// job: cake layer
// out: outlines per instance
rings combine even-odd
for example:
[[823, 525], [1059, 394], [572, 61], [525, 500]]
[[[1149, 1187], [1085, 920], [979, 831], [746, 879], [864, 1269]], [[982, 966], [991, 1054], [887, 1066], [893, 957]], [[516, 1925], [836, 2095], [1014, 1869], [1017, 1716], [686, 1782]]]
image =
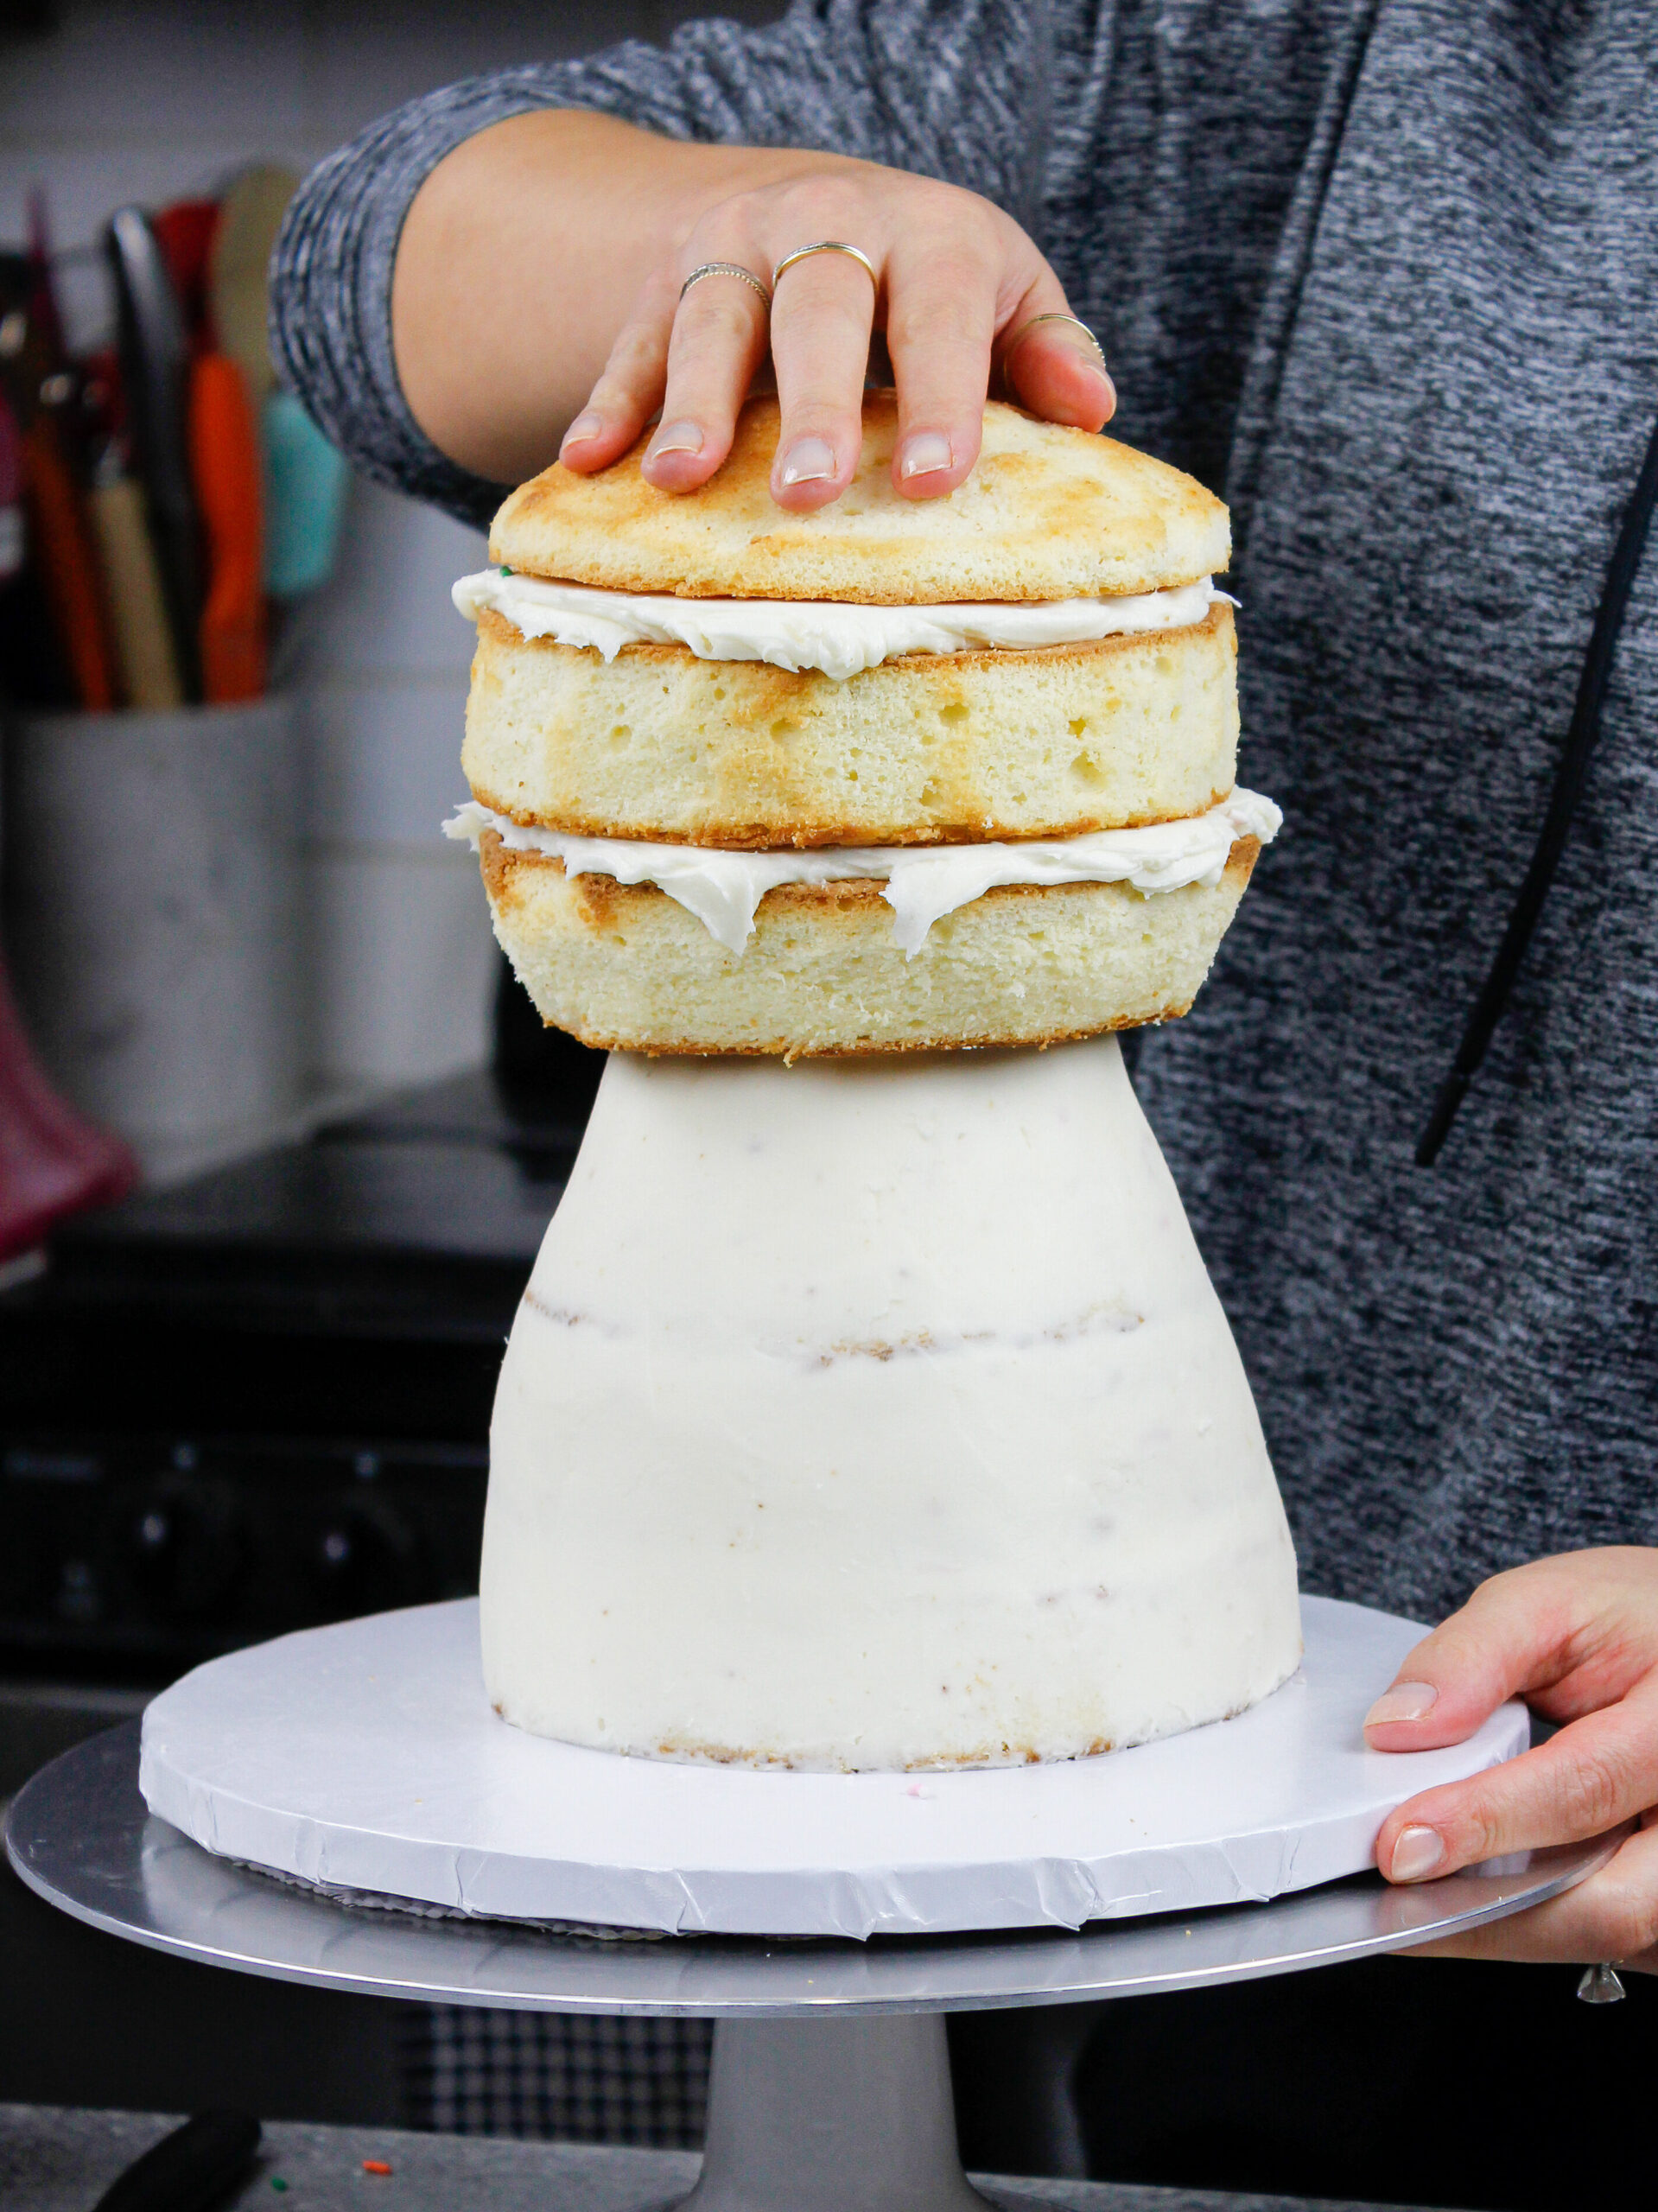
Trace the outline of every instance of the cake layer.
[[491, 529], [490, 559], [531, 575], [623, 590], [691, 597], [842, 601], [880, 605], [1145, 594], [1220, 573], [1230, 559], [1227, 509], [1191, 477], [1094, 433], [1040, 422], [1011, 404], [987, 404], [981, 458], [968, 480], [944, 499], [900, 499], [890, 480], [898, 414], [891, 391], [866, 394], [862, 453], [850, 486], [836, 502], [808, 514], [778, 509], [769, 489], [780, 423], [776, 397], [759, 395], [742, 409], [731, 454], [706, 486], [670, 495], [647, 485], [638, 468], [650, 434], [626, 457], [592, 477], [555, 465], [508, 496]]
[[594, 650], [525, 638], [498, 612], [480, 612], [462, 764], [474, 793], [517, 821], [577, 832], [740, 847], [949, 842], [1061, 836], [1199, 813], [1233, 787], [1238, 726], [1232, 609], [1222, 601], [1185, 627], [1074, 645], [904, 657], [838, 681], [817, 671], [789, 671], [761, 662], [706, 660], [683, 645], [629, 645], [607, 663]]
[[1172, 1018], [1189, 1009], [1241, 899], [1260, 847], [1255, 837], [1238, 838], [1218, 881], [1145, 894], [1123, 883], [1081, 882], [995, 887], [935, 921], [913, 954], [894, 941], [894, 910], [872, 879], [783, 885], [766, 892], [756, 908], [753, 934], [740, 955], [719, 943], [704, 922], [651, 884], [626, 885], [606, 874], [568, 875], [559, 859], [507, 849], [495, 831], [484, 832], [480, 854], [498, 937], [543, 1019], [594, 1046], [660, 1053], [813, 1055], [883, 1053], [962, 1046], [1047, 1042]]
[[1110, 1041], [1050, 1052], [803, 1066], [611, 1059], [580, 1154], [515, 1323], [496, 1401], [480, 1586], [487, 1694], [506, 1719], [534, 1732], [618, 1752], [825, 1769], [890, 1769], [1070, 1758], [1131, 1744], [1231, 1714], [1270, 1693], [1299, 1661], [1294, 1557], [1247, 1381], [1166, 1169]]

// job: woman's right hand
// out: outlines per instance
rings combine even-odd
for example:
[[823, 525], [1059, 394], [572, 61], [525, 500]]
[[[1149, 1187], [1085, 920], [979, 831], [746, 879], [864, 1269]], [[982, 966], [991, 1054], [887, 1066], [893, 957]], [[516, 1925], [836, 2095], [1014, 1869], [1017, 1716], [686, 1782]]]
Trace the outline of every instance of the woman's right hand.
[[[897, 387], [899, 423], [892, 474], [900, 496], [928, 499], [956, 490], [978, 458], [983, 406], [993, 368], [1001, 368], [1008, 391], [1038, 416], [1097, 430], [1112, 415], [1115, 396], [1099, 351], [1073, 322], [1032, 321], [1070, 312], [1061, 283], [1025, 231], [988, 200], [949, 185], [856, 161], [800, 156], [794, 173], [735, 189], [686, 215], [630, 308], [602, 373], [562, 441], [560, 459], [578, 472], [600, 470], [631, 448], [657, 410], [662, 415], [642, 466], [647, 480], [665, 492], [685, 492], [708, 480], [728, 454], [738, 409], [770, 353], [783, 419], [771, 491], [781, 507], [808, 511], [835, 499], [848, 484], [860, 450], [861, 397], [873, 330], [883, 330]], [[771, 304], [739, 277], [708, 275], [681, 296], [684, 280], [702, 264], [727, 261], [746, 268], [769, 289], [774, 266], [798, 247], [829, 238], [854, 244], [876, 268], [879, 283], [849, 254], [815, 253], [784, 272]]]
[[[1034, 319], [1070, 314], [1063, 287], [1032, 240], [1013, 219], [975, 193], [854, 159], [800, 150], [733, 147], [670, 140], [600, 115], [549, 109], [510, 118], [461, 143], [424, 181], [403, 225], [391, 293], [397, 370], [412, 413], [441, 450], [474, 473], [510, 484], [537, 473], [557, 448], [570, 468], [592, 473], [626, 453], [660, 410], [644, 472], [663, 491], [688, 491], [709, 479], [728, 452], [738, 409], [755, 378], [774, 372], [783, 417], [772, 491], [785, 508], [821, 507], [846, 488], [860, 448], [861, 401], [873, 331], [884, 333], [899, 393], [899, 433], [893, 474], [900, 495], [924, 499], [954, 491], [975, 464], [991, 373], [1037, 416], [1096, 430], [1111, 416], [1115, 397], [1097, 349], [1074, 322]], [[767, 311], [773, 268], [797, 248], [832, 238], [867, 256], [879, 283], [848, 254], [816, 253], [785, 270]], [[764, 289], [727, 276], [707, 276], [680, 297], [686, 277], [706, 262], [741, 264]]]

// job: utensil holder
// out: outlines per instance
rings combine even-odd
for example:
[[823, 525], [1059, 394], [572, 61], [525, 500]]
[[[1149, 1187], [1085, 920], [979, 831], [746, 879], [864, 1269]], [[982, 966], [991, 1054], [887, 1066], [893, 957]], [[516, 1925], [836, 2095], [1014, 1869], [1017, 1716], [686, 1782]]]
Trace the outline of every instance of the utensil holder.
[[300, 729], [293, 702], [279, 696], [238, 705], [145, 713], [22, 715], [10, 727], [5, 814], [7, 939], [20, 998], [41, 1055], [60, 1088], [81, 1108], [129, 1139], [153, 1178], [252, 1147], [295, 1110], [302, 1090], [302, 949], [299, 853], [301, 778]]

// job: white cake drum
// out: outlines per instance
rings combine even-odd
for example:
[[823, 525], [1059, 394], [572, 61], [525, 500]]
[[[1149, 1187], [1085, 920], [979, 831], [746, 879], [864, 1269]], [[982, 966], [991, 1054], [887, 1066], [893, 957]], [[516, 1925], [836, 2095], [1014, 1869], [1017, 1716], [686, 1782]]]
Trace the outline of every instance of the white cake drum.
[[785, 1772], [632, 1758], [531, 1737], [491, 1712], [479, 1666], [477, 1605], [461, 1600], [296, 1634], [201, 1666], [154, 1700], [144, 1717], [140, 1785], [149, 1808], [210, 1850], [297, 1878], [497, 1917], [570, 1921], [665, 1931], [862, 1937], [1056, 1926], [1268, 1898], [1365, 1869], [1383, 1818], [1408, 1795], [1491, 1766], [1526, 1748], [1529, 1720], [1522, 1706], [1506, 1705], [1464, 1745], [1401, 1756], [1366, 1749], [1363, 1714], [1422, 1632], [1409, 1622], [1345, 1604], [1306, 1599], [1305, 1663], [1286, 1686], [1244, 1715], [1129, 1751], [1051, 1764], [914, 1775]]

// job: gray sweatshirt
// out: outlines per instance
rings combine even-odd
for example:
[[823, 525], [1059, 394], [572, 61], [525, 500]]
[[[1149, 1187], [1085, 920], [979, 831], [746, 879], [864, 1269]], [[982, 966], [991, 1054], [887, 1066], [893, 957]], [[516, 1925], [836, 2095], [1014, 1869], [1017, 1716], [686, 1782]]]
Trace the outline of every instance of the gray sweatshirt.
[[1287, 811], [1195, 1013], [1149, 1038], [1137, 1078], [1242, 1344], [1312, 1589], [1436, 1618], [1500, 1567], [1577, 1544], [1658, 1541], [1658, 538], [1636, 581], [1593, 761], [1556, 881], [1490, 1052], [1435, 1166], [1412, 1157], [1537, 838], [1613, 543], [1658, 410], [1658, 7], [1644, 0], [816, 0], [764, 31], [702, 22], [671, 41], [472, 80], [399, 110], [314, 173], [280, 247], [275, 328], [288, 375], [330, 433], [366, 471], [481, 521], [500, 495], [434, 451], [401, 399], [389, 334], [390, 273], [401, 221], [423, 175], [467, 136], [511, 113], [552, 104], [604, 110], [680, 138], [825, 146], [971, 186], [1020, 215], [1104, 341], [1121, 397], [1114, 432], [1197, 474], [1233, 505], [1247, 781]]

